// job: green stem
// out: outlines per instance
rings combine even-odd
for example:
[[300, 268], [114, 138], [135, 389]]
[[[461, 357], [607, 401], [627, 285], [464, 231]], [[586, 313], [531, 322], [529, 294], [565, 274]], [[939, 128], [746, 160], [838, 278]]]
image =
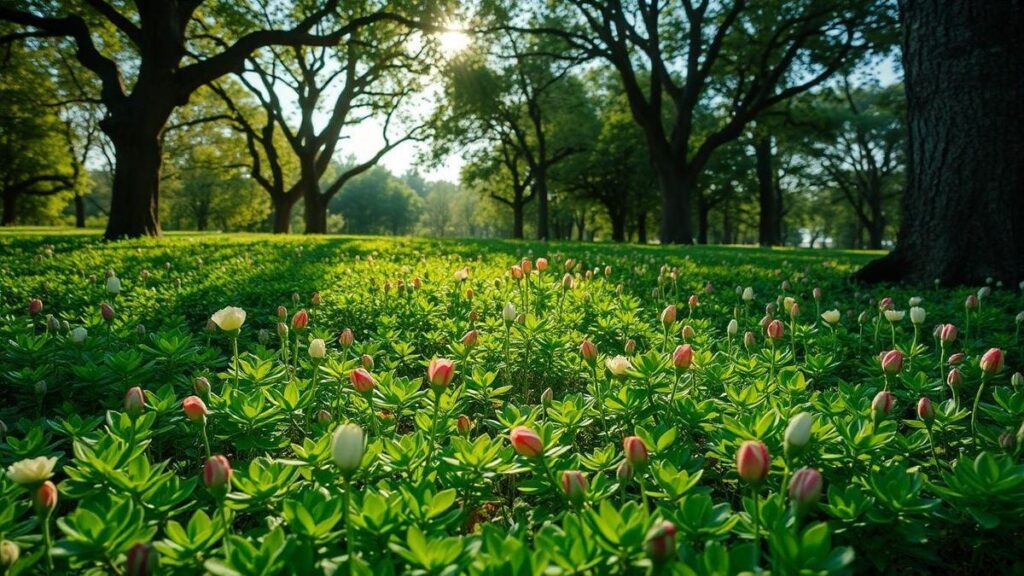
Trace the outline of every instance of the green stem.
[[926, 431], [928, 438], [932, 456], [934, 461], [935, 467], [938, 471], [939, 467], [939, 463], [931, 429], [931, 425], [926, 426]]
[[347, 476], [344, 480], [343, 504], [344, 510], [344, 518], [346, 537], [346, 550], [348, 557], [348, 570], [349, 576], [354, 576], [354, 561], [356, 549], [351, 524], [351, 513], [350, 509], [351, 503], [351, 485]]
[[753, 486], [752, 490], [753, 500], [753, 515], [754, 533], [755, 555], [755, 566], [759, 564], [761, 551], [760, 540], [760, 525], [759, 502], [759, 496], [757, 488]]
[[644, 479], [642, 471], [637, 471], [637, 477], [644, 509], [646, 511], [650, 511], [649, 502]]
[[201, 434], [205, 450], [207, 460], [209, 460], [212, 456], [206, 428], [207, 426], [204, 418], [201, 428]]
[[608, 428], [601, 384], [599, 376], [599, 371], [595, 360], [594, 369], [594, 385], [596, 398], [603, 432], [607, 435], [608, 433]]
[[52, 511], [48, 510], [42, 514], [43, 534], [43, 541], [46, 559], [47, 559], [47, 572], [52, 573], [54, 566], [52, 555], [52, 541], [50, 523], [50, 518]]
[[976, 447], [978, 444], [978, 440], [976, 424], [977, 414], [981, 396], [986, 383], [987, 378], [984, 374], [975, 397], [972, 409], [971, 422], [972, 436]]
[[238, 388], [239, 377], [238, 358], [238, 339], [236, 335], [232, 340], [233, 346], [234, 372], [234, 380], [235, 388]]

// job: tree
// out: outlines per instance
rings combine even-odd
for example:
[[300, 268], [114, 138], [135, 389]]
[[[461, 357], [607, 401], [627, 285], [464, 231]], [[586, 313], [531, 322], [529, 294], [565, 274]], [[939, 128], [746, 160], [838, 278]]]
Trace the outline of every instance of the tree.
[[552, 58], [537, 55], [543, 48], [535, 41], [524, 44], [521, 37], [509, 33], [499, 35], [489, 47], [493, 53], [482, 52], [466, 54], [453, 60], [447, 70], [445, 106], [437, 111], [433, 120], [436, 157], [444, 157], [454, 148], [461, 149], [471, 160], [472, 167], [464, 173], [468, 178], [494, 178], [499, 170], [504, 172], [510, 185], [511, 198], [502, 190], [492, 190], [491, 197], [513, 210], [513, 238], [522, 238], [524, 234], [524, 211], [527, 204], [537, 200], [537, 236], [543, 239], [549, 238], [549, 174], [560, 162], [583, 149], [584, 144], [579, 135], [579, 114], [586, 111], [585, 91], [579, 80], [569, 75], [569, 66], [556, 67]]
[[72, 124], [59, 116], [59, 103], [54, 101], [53, 95], [57, 92], [53, 80], [38, 63], [30, 60], [23, 47], [10, 46], [10, 52], [0, 65], [0, 155], [4, 160], [0, 165], [0, 194], [2, 198], [2, 214], [0, 225], [12, 225], [21, 220], [43, 222], [56, 220], [67, 199], [82, 187], [81, 166], [74, 144], [77, 137]]
[[[386, 20], [410, 21], [390, 12], [378, 11], [361, 15], [324, 34], [310, 33], [314, 26], [336, 11], [338, 0], [327, 0], [323, 6], [285, 29], [261, 29], [249, 25], [248, 18], [238, 17], [244, 10], [197, 0], [135, 2], [132, 12], [124, 12], [103, 0], [83, 0], [79, 3], [51, 0], [38, 3], [18, 2], [0, 7], [0, 19], [22, 26], [17, 38], [61, 38], [74, 42], [76, 59], [100, 81], [99, 98], [107, 113], [100, 126], [113, 145], [116, 157], [109, 222], [105, 234], [108, 239], [160, 234], [159, 209], [159, 188], [162, 159], [161, 136], [173, 111], [186, 103], [197, 89], [238, 68], [254, 51], [267, 46], [332, 45], [370, 23]], [[219, 22], [229, 18], [231, 26], [219, 26]]]
[[345, 232], [359, 234], [379, 234], [402, 235], [410, 233], [420, 216], [422, 201], [410, 187], [383, 167], [377, 166], [363, 174], [353, 178], [345, 185], [332, 204], [345, 217]]
[[[767, 108], [821, 84], [859, 54], [871, 48], [879, 30], [884, 30], [892, 20], [888, 1], [834, 0], [803, 1], [781, 0], [754, 2], [739, 0], [717, 2], [685, 0], [675, 3], [572, 0], [554, 2], [543, 26], [514, 26], [514, 30], [552, 35], [565, 41], [573, 59], [582, 56], [605, 60], [617, 69], [635, 121], [641, 126], [662, 194], [662, 243], [691, 243], [691, 199], [701, 172], [717, 148], [741, 136], [745, 127]], [[699, 139], [695, 137], [695, 110], [712, 104], [718, 113], [718, 124]]]
[[[230, 110], [237, 128], [246, 138], [252, 160], [251, 175], [270, 196], [275, 209], [274, 233], [288, 233], [292, 207], [300, 198], [304, 201], [306, 233], [325, 233], [328, 203], [349, 180], [373, 167], [389, 152], [405, 142], [420, 139], [421, 126], [416, 122], [402, 128], [399, 117], [403, 109], [419, 88], [418, 80], [429, 68], [430, 43], [423, 43], [418, 31], [393, 22], [379, 22], [349, 34], [338, 47], [294, 47], [290, 49], [266, 49], [255, 52], [235, 77], [258, 103], [257, 111], [249, 111], [228, 88], [215, 84], [211, 87], [220, 95]], [[375, 118], [382, 120], [382, 143], [363, 161], [353, 164], [327, 181], [322, 180], [342, 140], [344, 129]], [[351, 2], [344, 5], [345, 19], [352, 20], [372, 10], [371, 2]], [[290, 156], [295, 159], [298, 170], [291, 178], [282, 167]], [[320, 122], [319, 115], [325, 108], [328, 112], [326, 121]]]
[[967, 0], [900, 0], [903, 27], [903, 52], [908, 128], [907, 185], [902, 202], [902, 217], [894, 251], [860, 270], [855, 277], [867, 281], [939, 281], [945, 284], [980, 283], [989, 278], [1015, 284], [1024, 280], [1024, 138], [1024, 116], [1019, 111], [1024, 98], [1024, 52], [1020, 48], [1020, 31], [1024, 21], [1024, 1], [978, 3]]
[[854, 89], [846, 81], [842, 89], [834, 94], [826, 94], [816, 99], [817, 116], [823, 125], [821, 135], [810, 143], [808, 152], [821, 176], [822, 184], [838, 191], [852, 209], [861, 229], [867, 231], [868, 240], [866, 246], [872, 249], [880, 249], [897, 200], [903, 190], [906, 135], [903, 88], [897, 85], [884, 88], [870, 88]]

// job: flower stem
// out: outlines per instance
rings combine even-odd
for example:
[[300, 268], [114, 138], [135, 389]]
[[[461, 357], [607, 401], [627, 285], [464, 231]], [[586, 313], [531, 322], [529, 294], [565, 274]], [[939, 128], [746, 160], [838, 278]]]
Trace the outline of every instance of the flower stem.
[[41, 518], [43, 527], [43, 541], [46, 559], [47, 559], [47, 572], [52, 573], [54, 566], [52, 555], [52, 541], [50, 523], [51, 510], [48, 510], [41, 514]]
[[987, 378], [984, 374], [975, 397], [972, 409], [971, 422], [972, 436], [976, 447], [978, 443], [978, 440], [976, 424], [977, 414], [981, 396], [986, 383]]
[[345, 529], [346, 535], [346, 549], [348, 557], [348, 570], [349, 576], [354, 576], [354, 561], [356, 549], [352, 531], [350, 505], [351, 507], [351, 485], [347, 476], [344, 480], [343, 500]]
[[212, 456], [209, 442], [206, 428], [206, 424], [205, 419], [201, 427], [201, 434], [205, 450], [207, 460], [209, 460]]
[[760, 540], [760, 525], [759, 502], [759, 496], [757, 487], [752, 487], [753, 507], [752, 517], [753, 515], [754, 533], [755, 555], [755, 567], [760, 561], [760, 555], [761, 551]]

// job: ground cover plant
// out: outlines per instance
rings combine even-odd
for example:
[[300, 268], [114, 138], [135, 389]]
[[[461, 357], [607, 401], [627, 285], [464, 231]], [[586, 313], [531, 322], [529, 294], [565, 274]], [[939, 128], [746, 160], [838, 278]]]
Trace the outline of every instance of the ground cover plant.
[[1024, 407], [1020, 335], [1021, 287], [856, 286], [846, 278], [872, 254], [698, 247], [673, 248], [388, 239], [181, 236], [106, 244], [91, 234], [0, 234], [0, 571], [7, 574], [644, 574], [1012, 572], [1023, 569], [1024, 469], [1019, 463]]

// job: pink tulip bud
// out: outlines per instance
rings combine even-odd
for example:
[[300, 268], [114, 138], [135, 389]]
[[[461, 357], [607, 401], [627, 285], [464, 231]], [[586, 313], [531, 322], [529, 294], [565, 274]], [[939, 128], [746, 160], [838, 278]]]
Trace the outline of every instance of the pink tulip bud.
[[932, 401], [927, 397], [925, 396], [920, 398], [917, 407], [917, 414], [920, 420], [929, 426], [934, 421], [936, 413]]
[[958, 389], [962, 385], [963, 379], [961, 372], [955, 367], [948, 372], [946, 381], [948, 386], [953, 389]]
[[579, 506], [583, 501], [589, 486], [587, 478], [583, 472], [576, 470], [563, 471], [561, 478], [561, 483], [563, 491], [567, 497], [574, 505]]
[[284, 322], [278, 322], [276, 325], [276, 331], [279, 338], [283, 341], [288, 337], [289, 330], [288, 325]]
[[104, 320], [109, 322], [113, 320], [115, 316], [115, 311], [113, 307], [107, 303], [103, 302], [100, 307], [101, 315]]
[[197, 396], [189, 396], [182, 403], [183, 410], [186, 416], [191, 422], [196, 423], [205, 422], [207, 416], [209, 412], [203, 400]]
[[43, 308], [43, 303], [39, 298], [34, 298], [30, 300], [28, 308], [30, 315], [34, 316], [38, 314]]
[[957, 337], [958, 331], [956, 326], [952, 324], [944, 324], [941, 328], [939, 337], [942, 342], [946, 344], [951, 343], [955, 341]]
[[331, 413], [325, 409], [320, 409], [317, 414], [317, 422], [321, 425], [325, 425], [332, 422], [333, 418]]
[[794, 302], [790, 308], [790, 316], [792, 320], [798, 317], [800, 312], [800, 308], [798, 303]]
[[135, 419], [141, 415], [146, 406], [144, 393], [140, 387], [136, 386], [129, 389], [126, 394], [124, 401], [124, 408], [125, 412], [130, 418]]
[[46, 480], [36, 489], [33, 495], [33, 504], [37, 513], [43, 515], [49, 515], [56, 507], [58, 500], [58, 492], [54, 483], [50, 480]]
[[339, 337], [339, 343], [344, 349], [352, 345], [354, 341], [354, 336], [352, 330], [349, 328], [345, 328], [341, 333]]
[[691, 311], [699, 305], [698, 295], [693, 294], [689, 296], [688, 302], [688, 306]]
[[627, 460], [623, 460], [616, 469], [616, 478], [621, 483], [627, 483], [633, 478], [634, 470], [632, 464]]
[[694, 328], [690, 325], [684, 325], [681, 331], [681, 335], [684, 340], [689, 340], [694, 338], [696, 334]]
[[903, 364], [903, 354], [898, 350], [890, 350], [882, 354], [880, 358], [881, 366], [883, 373], [891, 376], [899, 374], [901, 372]]
[[956, 366], [962, 363], [966, 358], [964, 353], [960, 352], [952, 354], [947, 360], [947, 363], [951, 366]]
[[542, 392], [540, 399], [542, 405], [547, 406], [552, 402], [553, 398], [553, 390], [549, 387]]
[[543, 443], [539, 435], [532, 430], [524, 426], [518, 426], [511, 431], [510, 440], [515, 451], [520, 455], [529, 458], [533, 458], [542, 456], [544, 449]]
[[478, 342], [479, 334], [477, 330], [470, 330], [461, 338], [460, 343], [468, 349], [472, 349], [476, 346]]
[[465, 291], [464, 295], [466, 300], [473, 300], [475, 296], [475, 292], [472, 287], [468, 287]]
[[457, 429], [460, 434], [464, 436], [468, 435], [472, 428], [472, 421], [467, 415], [463, 414], [458, 417], [457, 422]]
[[672, 355], [672, 363], [675, 368], [683, 370], [687, 369], [691, 366], [693, 358], [693, 348], [688, 344], [677, 346]]
[[307, 328], [309, 320], [308, 312], [304, 309], [301, 309], [292, 316], [291, 323], [291, 329], [297, 331], [301, 331]]
[[981, 369], [985, 374], [990, 375], [998, 373], [1002, 369], [1004, 362], [1004, 354], [1002, 350], [997, 348], [990, 348], [982, 357], [979, 364]]
[[513, 279], [517, 280], [521, 280], [523, 277], [523, 270], [521, 266], [517, 265], [513, 265], [510, 269], [510, 275]]
[[634, 339], [628, 339], [624, 346], [624, 350], [626, 354], [634, 354], [636, 347], [636, 343]]
[[411, 283], [414, 289], [419, 290], [422, 286], [422, 282], [421, 278], [417, 276], [412, 279]]
[[546, 258], [541, 257], [536, 260], [536, 267], [539, 272], [542, 272], [548, 269], [549, 263]]
[[436, 392], [443, 391], [450, 383], [454, 375], [455, 366], [453, 361], [449, 359], [439, 358], [434, 358], [430, 363], [428, 367], [428, 381], [432, 389]]
[[880, 311], [892, 310], [894, 307], [894, 300], [890, 297], [885, 297], [878, 303], [878, 307]]
[[375, 384], [373, 377], [365, 368], [359, 368], [350, 372], [350, 381], [356, 391], [362, 394], [366, 394], [373, 391]]
[[647, 464], [649, 460], [649, 456], [647, 447], [643, 440], [637, 436], [629, 436], [624, 439], [623, 444], [624, 455], [627, 461], [634, 467], [642, 470]]
[[156, 549], [151, 545], [147, 543], [140, 542], [133, 545], [127, 553], [126, 558], [124, 574], [127, 576], [151, 576], [157, 573], [159, 561], [159, 555]]
[[660, 316], [661, 322], [665, 325], [669, 325], [673, 324], [676, 320], [677, 314], [677, 310], [675, 305], [669, 305], [665, 307]]
[[820, 498], [822, 490], [822, 476], [816, 469], [810, 468], [803, 468], [795, 472], [789, 483], [788, 490], [790, 499], [799, 512], [804, 513], [812, 506], [817, 503]]
[[978, 299], [976, 295], [972, 294], [968, 295], [965, 301], [965, 308], [970, 311], [977, 309], [978, 305]]
[[318, 306], [322, 304], [322, 298], [319, 292], [314, 292], [311, 296], [310, 302], [312, 306]]
[[224, 455], [215, 455], [208, 459], [204, 465], [203, 476], [204, 483], [210, 491], [219, 497], [227, 493], [230, 488], [230, 483], [233, 473], [229, 460]]
[[745, 348], [749, 351], [756, 345], [756, 338], [755, 334], [751, 331], [747, 331], [744, 335], [743, 342]]
[[596, 345], [589, 340], [583, 340], [580, 346], [580, 354], [587, 363], [593, 366], [597, 360], [598, 352]]
[[196, 394], [202, 397], [205, 397], [209, 395], [211, 390], [211, 386], [209, 381], [206, 377], [200, 376], [194, 379], [193, 383], [193, 387]]
[[668, 521], [662, 521], [654, 525], [648, 532], [646, 538], [646, 552], [649, 558], [656, 564], [661, 564], [673, 558], [676, 554], [676, 542], [675, 537], [677, 529], [674, 524]]
[[871, 406], [872, 413], [878, 418], [888, 415], [891, 411], [894, 403], [894, 397], [888, 390], [882, 390], [876, 394], [872, 401]]
[[752, 484], [759, 484], [767, 477], [770, 467], [770, 457], [766, 446], [760, 441], [747, 440], [742, 443], [736, 457], [736, 464], [738, 473], [741, 479]]
[[768, 325], [766, 331], [768, 338], [774, 341], [778, 341], [782, 339], [784, 335], [784, 330], [783, 323], [779, 320], [776, 319], [771, 321]]

